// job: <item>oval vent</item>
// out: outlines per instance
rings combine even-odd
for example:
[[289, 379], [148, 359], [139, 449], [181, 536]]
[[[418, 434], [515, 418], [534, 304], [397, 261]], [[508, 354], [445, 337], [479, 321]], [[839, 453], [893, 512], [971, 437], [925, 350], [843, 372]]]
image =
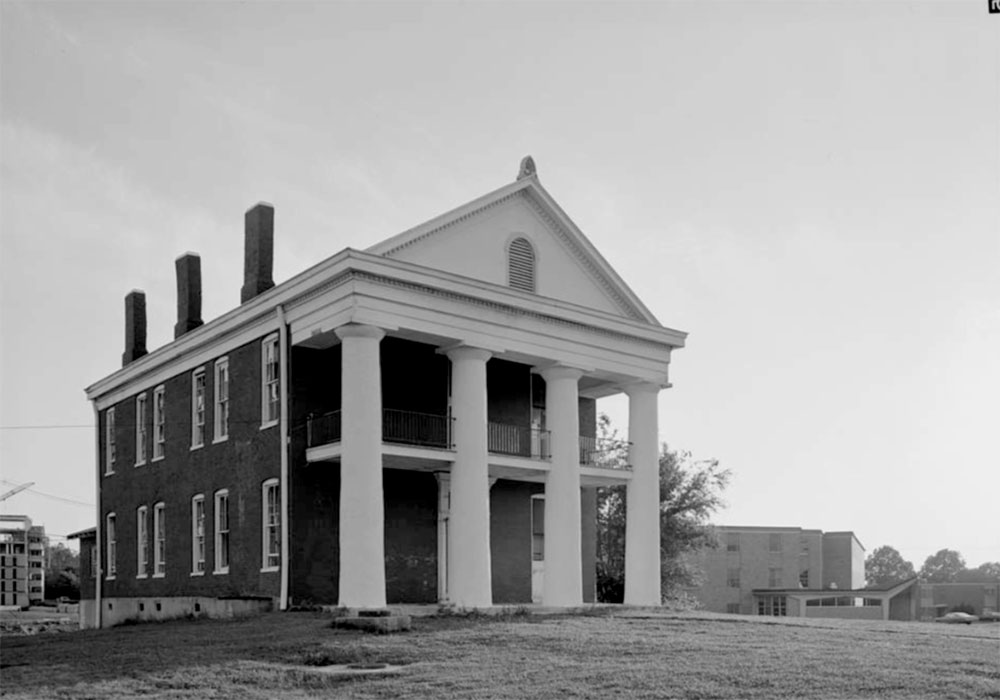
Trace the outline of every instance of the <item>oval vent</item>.
[[535, 256], [533, 246], [526, 238], [518, 237], [511, 242], [508, 248], [508, 283], [510, 287], [530, 292], [535, 292]]

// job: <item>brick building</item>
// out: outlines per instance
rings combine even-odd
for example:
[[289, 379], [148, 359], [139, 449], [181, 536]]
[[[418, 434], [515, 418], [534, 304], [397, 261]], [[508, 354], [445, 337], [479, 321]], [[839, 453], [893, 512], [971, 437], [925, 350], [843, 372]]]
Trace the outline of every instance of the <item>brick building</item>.
[[33, 525], [29, 516], [19, 515], [0, 515], [0, 607], [24, 607], [44, 601], [45, 583], [46, 555], [48, 543], [44, 527]]
[[[685, 333], [662, 327], [539, 183], [532, 160], [526, 157], [515, 182], [363, 251], [348, 248], [277, 286], [271, 279], [274, 209], [261, 203], [245, 213], [244, 283], [239, 307], [206, 324], [201, 321], [200, 258], [190, 252], [176, 261], [179, 308], [174, 341], [148, 354], [146, 350], [145, 296], [137, 290], [126, 297], [124, 366], [86, 389], [98, 417], [98, 522], [94, 533], [81, 533], [81, 560], [87, 577], [94, 549], [93, 589], [82, 611], [86, 626], [193, 612], [224, 614], [251, 607], [317, 603], [359, 607], [446, 601], [465, 608], [532, 601], [566, 607], [595, 599], [596, 487], [628, 484], [626, 603], [660, 603], [657, 396], [666, 383], [671, 351], [684, 345]], [[596, 398], [629, 394], [629, 469], [608, 469], [595, 433]]]
[[[849, 606], [864, 602], [860, 595], [849, 593], [865, 587], [864, 548], [852, 532], [824, 532], [796, 527], [750, 527], [720, 526], [715, 528], [719, 541], [719, 548], [703, 550], [700, 556], [705, 578], [702, 585], [690, 590], [709, 611], [764, 615], [806, 615], [807, 611], [799, 608], [806, 605], [806, 599], [800, 596], [808, 591], [817, 595], [807, 597], [826, 600], [850, 599]], [[810, 610], [810, 616], [817, 616], [826, 611]], [[839, 607], [825, 604], [817, 607]]]

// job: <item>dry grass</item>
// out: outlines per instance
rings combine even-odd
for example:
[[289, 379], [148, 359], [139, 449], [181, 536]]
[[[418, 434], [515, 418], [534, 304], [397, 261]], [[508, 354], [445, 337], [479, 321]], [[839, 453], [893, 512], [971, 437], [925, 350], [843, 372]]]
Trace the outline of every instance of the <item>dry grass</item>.
[[[588, 616], [510, 616], [496, 619], [451, 617], [415, 620], [414, 632], [377, 637], [329, 629], [328, 618], [316, 613], [288, 613], [231, 621], [179, 621], [69, 634], [3, 638], [3, 696], [14, 698], [305, 698], [321, 696], [360, 698], [541, 698], [564, 697], [595, 698], [1000, 698], [1000, 625], [953, 626], [918, 623], [775, 619], [690, 613], [616, 611]], [[342, 679], [289, 665], [362, 662], [406, 664], [398, 676]]]

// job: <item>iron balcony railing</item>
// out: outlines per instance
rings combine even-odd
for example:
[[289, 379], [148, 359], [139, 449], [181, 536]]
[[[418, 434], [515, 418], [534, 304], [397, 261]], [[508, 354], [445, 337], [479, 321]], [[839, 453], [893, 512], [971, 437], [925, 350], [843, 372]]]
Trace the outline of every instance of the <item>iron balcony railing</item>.
[[546, 460], [551, 457], [550, 448], [550, 431], [529, 426], [492, 422], [488, 422], [488, 449], [489, 453]]
[[580, 436], [579, 440], [580, 454], [580, 462], [582, 466], [612, 469], [632, 470], [632, 466], [629, 462], [629, 443], [618, 440]]
[[[452, 419], [446, 416], [391, 409], [382, 409], [382, 439], [386, 442], [448, 449], [452, 448], [451, 437], [451, 429]], [[312, 447], [341, 442], [341, 410], [317, 416], [312, 414], [307, 421], [307, 446]]]
[[453, 419], [447, 416], [392, 409], [383, 409], [383, 438], [384, 442], [448, 449], [453, 447], [451, 439]]

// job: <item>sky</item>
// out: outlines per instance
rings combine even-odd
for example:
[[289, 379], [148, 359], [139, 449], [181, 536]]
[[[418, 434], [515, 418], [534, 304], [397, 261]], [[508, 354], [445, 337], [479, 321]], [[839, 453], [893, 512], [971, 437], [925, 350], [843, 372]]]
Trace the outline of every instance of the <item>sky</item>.
[[[691, 334], [671, 361], [672, 388], [659, 394], [660, 439], [700, 460], [717, 459], [733, 474], [717, 524], [853, 530], [868, 551], [891, 544], [917, 567], [939, 548], [957, 549], [970, 566], [1000, 559], [995, 497], [1000, 491], [1000, 22], [982, 0], [851, 2], [569, 2], [23, 3], [2, 0], [0, 21], [0, 492], [31, 480], [35, 485], [0, 504], [3, 513], [26, 513], [58, 537], [95, 525], [94, 415], [82, 389], [121, 366], [124, 296], [135, 287], [146, 291], [150, 350], [171, 341], [176, 308], [174, 258], [188, 250], [201, 253], [206, 321], [239, 305], [244, 210], [261, 200], [276, 206], [274, 277], [278, 283], [346, 247], [362, 249], [514, 180], [522, 156], [533, 155], [543, 185], [663, 324]], [[622, 432], [627, 429], [627, 403], [620, 396], [600, 402]]]

